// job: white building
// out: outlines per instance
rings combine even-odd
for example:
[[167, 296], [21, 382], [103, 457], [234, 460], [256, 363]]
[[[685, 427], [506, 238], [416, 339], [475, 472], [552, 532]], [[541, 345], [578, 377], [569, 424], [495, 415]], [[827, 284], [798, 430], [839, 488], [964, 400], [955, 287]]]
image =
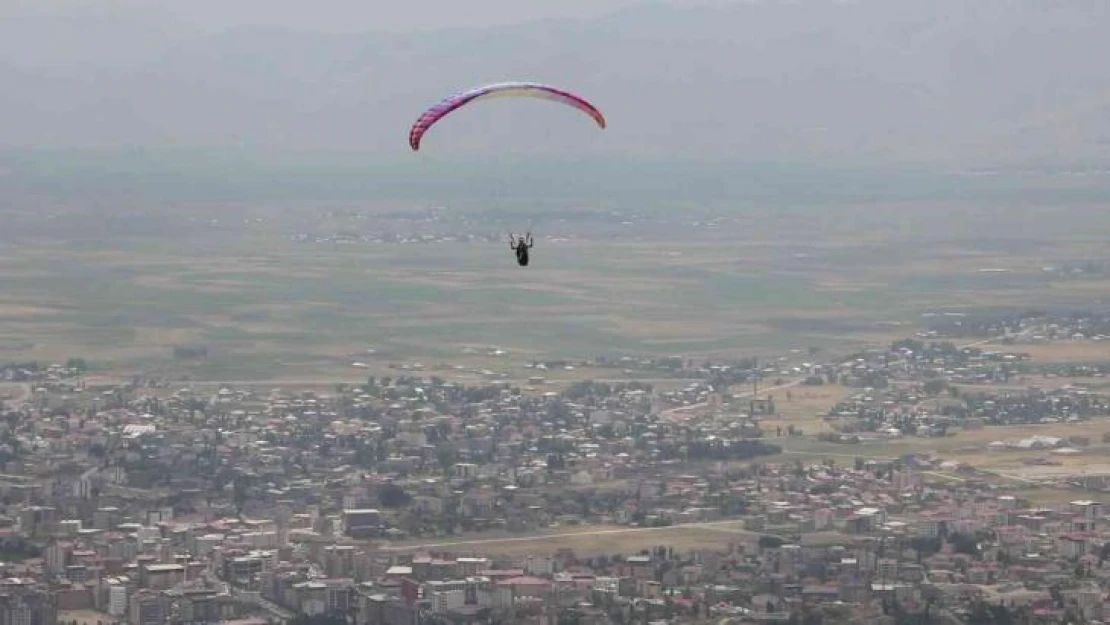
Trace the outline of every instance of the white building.
[[448, 590], [444, 591], [431, 593], [433, 612], [439, 614], [443, 614], [456, 609], [462, 608], [465, 604], [465, 597], [466, 595], [464, 590]]
[[122, 617], [127, 613], [128, 605], [127, 586], [117, 583], [113, 583], [108, 586], [107, 614], [117, 617]]

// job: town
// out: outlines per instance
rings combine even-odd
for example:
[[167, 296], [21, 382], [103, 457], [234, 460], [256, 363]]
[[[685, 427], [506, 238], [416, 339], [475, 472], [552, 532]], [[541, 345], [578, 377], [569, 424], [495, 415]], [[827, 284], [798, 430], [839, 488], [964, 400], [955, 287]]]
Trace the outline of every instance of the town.
[[[1, 624], [330, 623], [397, 625], [464, 623], [592, 624], [623, 623], [1099, 623], [1110, 617], [1110, 525], [1099, 495], [1110, 491], [1110, 463], [1098, 464], [1110, 451], [1110, 359], [1063, 362], [1039, 357], [1056, 344], [1098, 344], [1110, 335], [1105, 314], [1033, 311], [988, 319], [934, 314], [920, 331], [858, 354], [831, 355], [816, 349], [725, 362], [609, 356], [574, 362], [530, 362], [527, 384], [500, 378], [469, 385], [397, 366], [395, 375], [368, 375], [364, 383], [308, 389], [232, 384], [154, 383], [140, 378], [101, 384], [82, 356], [60, 364], [14, 363], [0, 367]], [[554, 382], [544, 375], [554, 371], [621, 372], [628, 380]]]

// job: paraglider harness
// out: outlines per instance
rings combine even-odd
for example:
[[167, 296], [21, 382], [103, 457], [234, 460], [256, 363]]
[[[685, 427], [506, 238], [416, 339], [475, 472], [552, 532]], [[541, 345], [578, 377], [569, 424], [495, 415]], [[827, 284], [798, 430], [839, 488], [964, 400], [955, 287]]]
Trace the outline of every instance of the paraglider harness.
[[514, 250], [516, 254], [518, 264], [521, 266], [527, 266], [529, 263], [529, 254], [528, 250], [533, 247], [534, 242], [530, 231], [526, 236], [520, 237], [518, 242], [510, 232], [510, 248]]

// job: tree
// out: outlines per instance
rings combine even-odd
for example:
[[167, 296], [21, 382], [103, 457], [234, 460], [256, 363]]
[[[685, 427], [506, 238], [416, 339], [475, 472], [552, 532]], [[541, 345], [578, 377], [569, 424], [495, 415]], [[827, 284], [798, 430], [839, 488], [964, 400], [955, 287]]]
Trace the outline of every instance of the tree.
[[1063, 609], [1065, 603], [1063, 595], [1059, 586], [1054, 585], [1049, 588], [1050, 596], [1056, 609]]
[[444, 442], [436, 446], [436, 455], [437, 461], [445, 476], [456, 461], [457, 455], [453, 446], [448, 443]]
[[378, 490], [378, 500], [383, 507], [393, 509], [407, 506], [412, 501], [412, 497], [402, 488], [394, 484], [386, 484]]
[[236, 508], [237, 516], [241, 517], [246, 504], [249, 498], [249, 477], [245, 474], [238, 474], [233, 481], [233, 502]]
[[1082, 579], [1087, 575], [1088, 571], [1085, 565], [1081, 562], [1077, 562], [1073, 572], [1074, 576], [1078, 579]]
[[909, 545], [917, 552], [918, 564], [923, 559], [935, 554], [940, 551], [943, 542], [938, 538], [916, 537], [910, 540]]
[[809, 489], [810, 494], [817, 495], [827, 495], [838, 491], [839, 487], [837, 484], [830, 482], [824, 482], [815, 485]]
[[951, 544], [956, 552], [970, 556], [977, 557], [980, 553], [978, 541], [974, 536], [958, 533], [952, 533], [947, 537], [947, 541]]
[[926, 382], [923, 389], [927, 395], [934, 396], [939, 394], [948, 388], [948, 382], [942, 379], [936, 378], [938, 379], [933, 379]]
[[779, 548], [784, 544], [784, 540], [778, 536], [770, 535], [761, 535], [758, 540], [758, 545], [761, 550], [766, 549], [775, 549]]
[[42, 553], [41, 548], [19, 536], [12, 536], [0, 539], [0, 561], [20, 561], [40, 557]]

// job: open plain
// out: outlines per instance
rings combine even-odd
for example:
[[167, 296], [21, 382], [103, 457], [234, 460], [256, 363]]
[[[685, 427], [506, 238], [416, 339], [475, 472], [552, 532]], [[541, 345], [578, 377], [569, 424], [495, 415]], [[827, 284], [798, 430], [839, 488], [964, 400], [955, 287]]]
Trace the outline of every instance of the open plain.
[[[116, 206], [89, 207], [74, 199], [52, 199], [45, 210], [36, 196], [10, 198], [0, 242], [0, 352], [5, 358], [52, 361], [84, 355], [98, 372], [161, 371], [166, 377], [248, 380], [361, 379], [366, 372], [398, 363], [452, 369], [463, 377], [487, 370], [526, 378], [520, 363], [545, 359], [586, 359], [603, 355], [711, 357], [776, 356], [799, 350], [821, 356], [889, 342], [919, 329], [923, 315], [1051, 306], [1097, 306], [1105, 296], [1103, 270], [1074, 273], [1068, 267], [1101, 262], [1107, 253], [1089, 218], [1103, 219], [1088, 200], [1055, 207], [1023, 206], [1006, 186], [978, 202], [868, 198], [830, 202], [708, 201], [694, 209], [672, 200], [595, 199], [568, 219], [550, 203], [501, 204], [496, 212], [470, 198], [445, 207], [379, 200], [343, 202], [198, 202], [146, 203], [129, 197]], [[503, 232], [532, 226], [538, 240], [531, 267], [515, 266]], [[1099, 359], [1099, 346], [1063, 347], [1029, 346], [1039, 360]], [[203, 359], [174, 358], [174, 347], [207, 347]]]

